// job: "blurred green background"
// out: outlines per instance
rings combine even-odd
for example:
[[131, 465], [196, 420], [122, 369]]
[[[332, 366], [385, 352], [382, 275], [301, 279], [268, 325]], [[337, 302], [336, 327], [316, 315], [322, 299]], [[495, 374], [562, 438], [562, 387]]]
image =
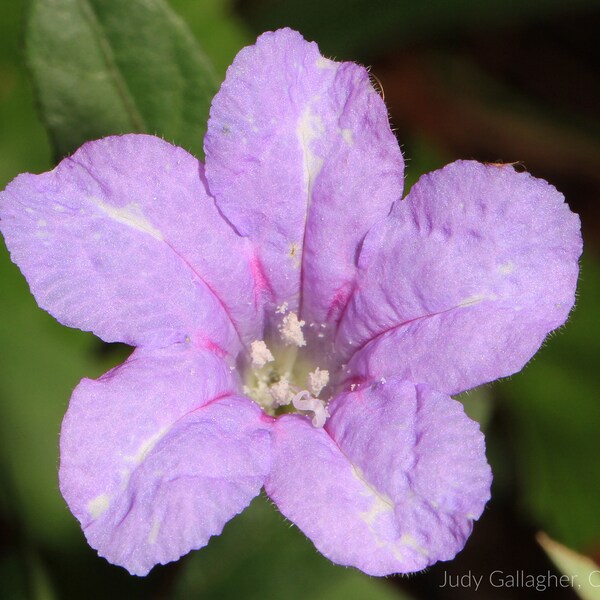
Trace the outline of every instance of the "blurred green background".
[[[42, 172], [84, 140], [111, 133], [145, 130], [158, 133], [199, 155], [208, 103], [236, 52], [264, 30], [289, 25], [318, 42], [324, 55], [370, 64], [389, 108], [391, 119], [408, 162], [408, 186], [423, 173], [458, 158], [522, 163], [530, 172], [555, 184], [582, 218], [585, 247], [577, 307], [566, 327], [552, 336], [522, 374], [473, 392], [463, 399], [469, 413], [481, 422], [488, 440], [488, 457], [495, 475], [492, 500], [463, 552], [452, 562], [437, 565], [422, 574], [378, 580], [330, 564], [261, 497], [206, 548], [139, 580], [95, 556], [63, 502], [57, 487], [58, 431], [71, 391], [82, 376], [96, 377], [125, 357], [124, 347], [103, 345], [93, 336], [61, 327], [37, 307], [2, 244], [0, 251], [0, 598], [235, 598], [288, 599], [499, 598], [530, 598], [536, 591], [522, 587], [443, 588], [445, 576], [483, 575], [486, 580], [491, 572], [535, 574], [557, 573], [534, 537], [539, 530], [578, 552], [600, 560], [600, 270], [598, 238], [600, 219], [600, 60], [596, 38], [600, 23], [600, 2], [589, 0], [428, 0], [245, 0], [234, 3], [223, 0], [44, 0], [19, 0], [0, 4], [0, 189], [21, 171]], [[101, 69], [111, 59], [132, 91], [129, 98], [114, 92]], [[543, 592], [548, 598], [576, 598], [573, 590], [555, 586]]]

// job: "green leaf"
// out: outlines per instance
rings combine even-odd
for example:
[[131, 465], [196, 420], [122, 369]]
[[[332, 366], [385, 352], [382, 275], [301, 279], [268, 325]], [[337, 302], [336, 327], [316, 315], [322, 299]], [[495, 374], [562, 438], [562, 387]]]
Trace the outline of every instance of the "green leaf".
[[303, 600], [307, 598], [334, 600], [406, 600], [407, 596], [403, 595], [384, 581], [370, 578], [360, 572], [335, 565], [321, 555], [299, 530], [289, 524], [263, 495], [253, 501], [249, 508], [230, 522], [220, 536], [212, 539], [207, 547], [189, 556], [174, 592], [174, 599], [201, 598], [208, 600], [238, 600], [242, 589], [244, 600], [263, 600], [267, 598], [284, 598], [288, 600]]
[[182, 20], [161, 0], [33, 0], [26, 29], [26, 56], [31, 70], [41, 112], [52, 139], [57, 158], [72, 152], [85, 141], [111, 134], [142, 132], [157, 134], [201, 156], [203, 140], [210, 102], [217, 88], [217, 80], [211, 65]]
[[582, 265], [577, 306], [565, 328], [550, 338], [523, 374], [504, 382], [497, 388], [507, 399], [525, 508], [538, 524], [553, 537], [573, 548], [580, 549], [597, 544], [600, 540], [600, 488], [597, 481], [600, 470], [600, 455], [598, 451], [598, 433], [600, 429], [600, 405], [598, 398], [600, 375], [598, 360], [600, 353], [600, 322], [598, 318], [600, 295], [600, 266], [588, 258]]
[[21, 25], [24, 13], [24, 0], [17, 0], [0, 4], [0, 132], [0, 190], [21, 171], [35, 172], [48, 169], [50, 165], [50, 148], [44, 128], [36, 117], [32, 92], [26, 73], [21, 67], [20, 41]]
[[584, 600], [600, 600], [600, 568], [596, 563], [586, 556], [579, 554], [549, 538], [546, 534], [541, 533], [536, 537], [539, 543], [560, 571], [567, 577], [578, 596]]

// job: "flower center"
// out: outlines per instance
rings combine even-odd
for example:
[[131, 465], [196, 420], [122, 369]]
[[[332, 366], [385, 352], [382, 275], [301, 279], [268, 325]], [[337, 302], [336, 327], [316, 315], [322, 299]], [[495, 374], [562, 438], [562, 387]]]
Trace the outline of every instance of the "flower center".
[[251, 343], [251, 363], [246, 371], [244, 381], [244, 392], [262, 407], [266, 413], [275, 416], [285, 413], [296, 412], [303, 414], [312, 414], [312, 422], [314, 427], [322, 427], [329, 415], [326, 408], [327, 400], [322, 399], [329, 381], [329, 371], [321, 369], [306, 358], [306, 352], [299, 353], [300, 348], [307, 347], [303, 332], [304, 321], [299, 320], [296, 313], [289, 312], [285, 303], [275, 311], [282, 316], [277, 338], [268, 347], [264, 340], [257, 340]]

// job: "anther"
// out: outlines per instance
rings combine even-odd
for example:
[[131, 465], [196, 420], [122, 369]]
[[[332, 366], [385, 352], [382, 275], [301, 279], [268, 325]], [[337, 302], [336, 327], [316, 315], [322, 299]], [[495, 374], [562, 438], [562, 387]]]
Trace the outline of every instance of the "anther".
[[308, 376], [309, 380], [309, 385], [311, 392], [313, 396], [317, 397], [326, 386], [329, 381], [329, 374], [328, 370], [321, 370], [318, 366], [315, 371], [311, 372]]
[[257, 340], [251, 343], [251, 357], [253, 366], [258, 368], [262, 368], [266, 364], [270, 362], [274, 361], [274, 357], [263, 340]]
[[305, 321], [300, 321], [295, 312], [290, 312], [283, 317], [282, 323], [279, 327], [279, 329], [282, 339], [286, 345], [294, 345], [298, 347], [306, 346], [306, 342], [301, 328], [305, 325]]

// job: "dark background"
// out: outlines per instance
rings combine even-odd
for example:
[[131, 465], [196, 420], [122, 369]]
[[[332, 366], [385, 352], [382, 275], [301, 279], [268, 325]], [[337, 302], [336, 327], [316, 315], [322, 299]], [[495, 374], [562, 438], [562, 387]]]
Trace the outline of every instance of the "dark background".
[[[377, 581], [330, 564], [262, 498], [226, 528], [222, 536], [176, 564], [157, 568], [145, 579], [133, 578], [94, 555], [58, 493], [56, 477], [58, 430], [71, 391], [82, 376], [95, 377], [123, 359], [125, 348], [104, 346], [92, 336], [60, 327], [35, 305], [19, 273], [0, 246], [0, 598], [327, 598], [530, 598], [576, 598], [574, 591], [554, 585], [541, 593], [521, 585], [494, 587], [488, 579], [493, 571], [536, 576], [558, 573], [535, 538], [542, 531], [570, 548], [600, 561], [600, 384], [599, 265], [600, 183], [600, 91], [598, 42], [600, 3], [591, 1], [401, 0], [241, 0], [235, 4], [213, 0], [173, 0], [170, 5], [182, 16], [213, 63], [220, 79], [235, 53], [264, 30], [288, 25], [318, 42], [324, 55], [368, 64], [390, 110], [390, 117], [407, 160], [407, 187], [423, 173], [461, 157], [493, 162], [513, 162], [556, 185], [582, 219], [585, 246], [577, 307], [566, 327], [552, 336], [523, 373], [471, 393], [465, 400], [467, 411], [481, 422], [488, 441], [488, 457], [495, 475], [491, 501], [463, 552], [453, 562], [437, 564], [425, 573]], [[27, 2], [17, 1], [0, 6], [0, 189], [19, 172], [51, 169], [54, 152], [36, 109], [35, 94], [23, 60], [23, 29]], [[484, 577], [479, 591], [465, 585], [456, 589], [440, 588], [449, 573], [454, 578], [470, 574]]]

